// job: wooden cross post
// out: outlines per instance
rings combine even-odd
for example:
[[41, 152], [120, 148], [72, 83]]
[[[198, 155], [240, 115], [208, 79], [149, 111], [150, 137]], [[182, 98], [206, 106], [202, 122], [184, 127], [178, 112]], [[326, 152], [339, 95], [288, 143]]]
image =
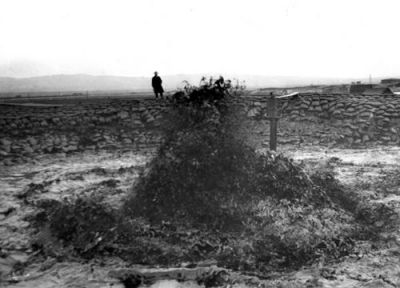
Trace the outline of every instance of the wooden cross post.
[[270, 121], [270, 150], [276, 151], [277, 147], [277, 125], [279, 117], [277, 114], [277, 103], [275, 95], [271, 92], [268, 99], [268, 118]]

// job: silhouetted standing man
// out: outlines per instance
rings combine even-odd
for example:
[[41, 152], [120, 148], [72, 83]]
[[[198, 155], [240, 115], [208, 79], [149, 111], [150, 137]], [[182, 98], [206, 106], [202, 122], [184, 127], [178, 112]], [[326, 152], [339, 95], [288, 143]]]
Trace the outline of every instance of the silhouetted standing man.
[[156, 98], [158, 98], [158, 94], [160, 94], [160, 97], [163, 98], [163, 94], [164, 90], [162, 86], [162, 79], [158, 76], [158, 72], [154, 72], [154, 76], [152, 78], [152, 85], [155, 95]]

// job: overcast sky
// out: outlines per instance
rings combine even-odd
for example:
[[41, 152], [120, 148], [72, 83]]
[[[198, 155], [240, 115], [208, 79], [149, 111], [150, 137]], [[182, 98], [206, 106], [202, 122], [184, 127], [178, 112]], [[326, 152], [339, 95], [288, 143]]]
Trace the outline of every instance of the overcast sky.
[[400, 1], [396, 0], [198, 0], [14, 0], [0, 0], [0, 76], [24, 77], [51, 74], [63, 74], [82, 73], [133, 76], [150, 76], [155, 69], [162, 75], [184, 73], [226, 73], [291, 76], [340, 77], [400, 76]]

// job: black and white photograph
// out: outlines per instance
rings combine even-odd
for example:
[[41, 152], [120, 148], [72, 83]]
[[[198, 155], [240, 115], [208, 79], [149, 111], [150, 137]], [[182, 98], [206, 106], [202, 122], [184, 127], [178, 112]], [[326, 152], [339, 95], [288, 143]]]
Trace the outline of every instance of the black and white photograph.
[[0, 288], [301, 288], [400, 288], [400, 36], [400, 2], [395, 0], [30, 0], [0, 0]]

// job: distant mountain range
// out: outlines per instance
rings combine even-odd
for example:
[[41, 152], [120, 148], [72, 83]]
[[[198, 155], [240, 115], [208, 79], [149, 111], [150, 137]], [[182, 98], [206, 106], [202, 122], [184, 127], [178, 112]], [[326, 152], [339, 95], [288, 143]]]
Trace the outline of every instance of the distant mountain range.
[[[151, 91], [151, 77], [132, 77], [110, 76], [95, 76], [83, 74], [75, 74], [73, 75], [55, 75], [25, 78], [0, 77], [0, 93], [46, 92], [72, 92], [95, 91]], [[294, 77], [280, 76], [276, 77], [266, 76], [242, 75], [224, 75], [225, 78], [234, 79], [238, 79], [245, 82], [247, 87], [251, 88], [272, 87], [287, 87], [313, 85], [348, 84], [352, 81], [367, 81], [367, 79], [348, 79], [326, 78]], [[192, 84], [197, 85], [203, 75], [197, 74], [161, 75], [164, 87], [167, 91], [175, 90], [178, 86], [183, 86], [182, 82], [185, 80]]]

